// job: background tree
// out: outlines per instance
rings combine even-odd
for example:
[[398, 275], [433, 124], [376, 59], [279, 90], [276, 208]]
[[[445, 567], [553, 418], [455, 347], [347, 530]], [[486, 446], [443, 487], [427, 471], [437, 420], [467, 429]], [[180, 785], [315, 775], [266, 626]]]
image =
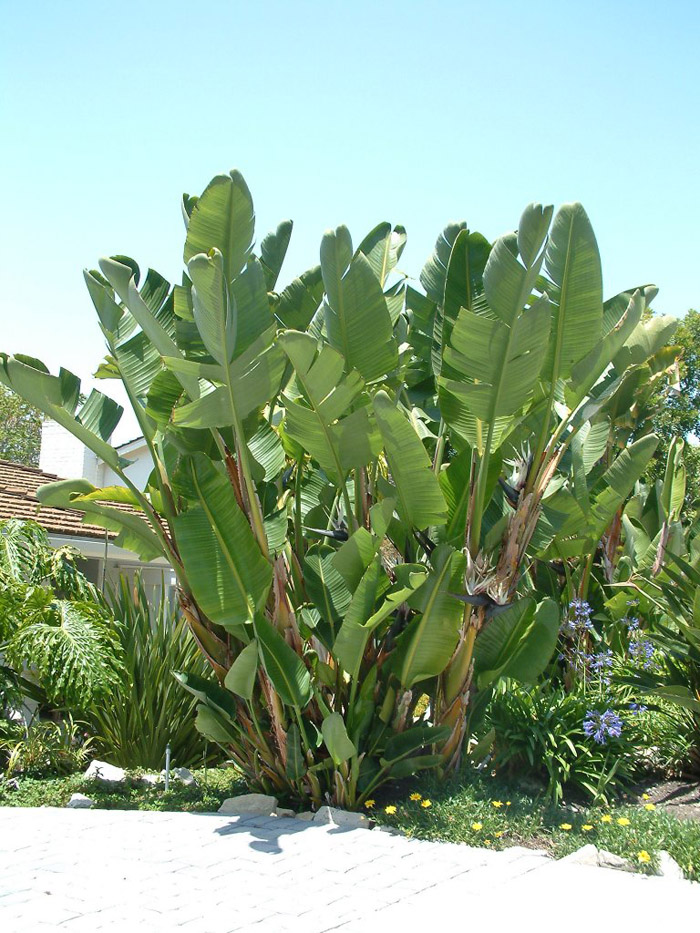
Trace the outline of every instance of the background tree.
[[38, 466], [43, 415], [38, 409], [4, 386], [0, 385], [0, 458], [28, 465]]
[[674, 437], [679, 436], [690, 441], [684, 449], [684, 460], [687, 473], [686, 488], [686, 506], [690, 513], [696, 513], [700, 496], [700, 448], [694, 438], [700, 438], [700, 312], [690, 308], [674, 334], [673, 343], [681, 347], [677, 385], [671, 388], [667, 385], [657, 389], [658, 405], [653, 420], [653, 431], [660, 437], [661, 441], [649, 469], [649, 478], [654, 480], [663, 476], [669, 447]]

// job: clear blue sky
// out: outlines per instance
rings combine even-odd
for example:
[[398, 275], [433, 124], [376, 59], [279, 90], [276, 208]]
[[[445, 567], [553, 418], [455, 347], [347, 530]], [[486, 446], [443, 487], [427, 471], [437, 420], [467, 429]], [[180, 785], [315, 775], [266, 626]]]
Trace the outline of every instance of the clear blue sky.
[[401, 266], [417, 275], [440, 229], [451, 219], [464, 219], [491, 238], [515, 227], [526, 203], [582, 200], [592, 220], [602, 252], [606, 294], [652, 280], [662, 288], [655, 307], [674, 316], [700, 305], [700, 98], [700, 8], [689, 0], [588, 2], [381, 2], [227, 2], [38, 0], [30, 5], [3, 1], [0, 40], [2, 221], [0, 225], [0, 349], [37, 354], [53, 369], [62, 363], [85, 377], [95, 368], [103, 347], [80, 271], [102, 255], [124, 252], [175, 280], [180, 276], [183, 233], [179, 202], [181, 192], [199, 193], [211, 176], [236, 165], [248, 179], [256, 204], [259, 237], [286, 216], [296, 221], [284, 278], [315, 264], [323, 229], [346, 222], [356, 242], [381, 219], [406, 225], [410, 239]]

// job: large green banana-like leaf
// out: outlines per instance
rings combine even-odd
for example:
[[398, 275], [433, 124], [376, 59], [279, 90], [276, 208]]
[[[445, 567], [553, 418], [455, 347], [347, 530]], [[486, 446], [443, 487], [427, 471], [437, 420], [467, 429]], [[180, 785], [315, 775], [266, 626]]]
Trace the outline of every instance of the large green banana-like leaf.
[[304, 559], [304, 577], [307, 594], [324, 620], [332, 626], [341, 621], [351, 601], [352, 594], [343, 578], [336, 568], [333, 559], [336, 553], [335, 549], [325, 544], [318, 544], [309, 549]]
[[264, 605], [272, 580], [272, 568], [261, 553], [245, 516], [239, 507], [231, 483], [201, 454], [189, 462], [189, 481], [197, 498], [186, 511], [175, 517], [174, 530], [179, 550], [194, 596], [204, 612], [209, 618], [234, 632], [240, 632], [244, 623], [252, 622], [255, 612]]
[[276, 284], [288, 248], [294, 223], [290, 220], [281, 222], [275, 231], [267, 234], [261, 242], [261, 263], [263, 267], [268, 291], [272, 291]]
[[419, 437], [409, 421], [384, 391], [378, 391], [374, 399], [374, 409], [392, 479], [395, 486], [395, 497], [400, 517], [408, 524], [420, 529], [442, 522], [447, 514], [446, 504], [436, 476], [432, 470], [430, 459]]
[[61, 368], [58, 376], [52, 376], [44, 365], [39, 360], [23, 355], [10, 356], [0, 352], [0, 381], [70, 432], [113, 469], [118, 470], [129, 464], [108, 442], [122, 415], [123, 408], [111, 399], [94, 390], [80, 409], [76, 412], [80, 391], [80, 379], [72, 373]]
[[667, 521], [679, 521], [685, 497], [686, 487], [686, 471], [683, 458], [684, 441], [676, 436], [672, 441], [668, 451], [666, 468], [664, 478], [660, 500]]
[[83, 521], [118, 533], [114, 544], [136, 553], [142, 561], [149, 561], [161, 556], [167, 556], [159, 539], [150, 526], [138, 515], [109, 506], [105, 502], [120, 502], [141, 508], [129, 490], [121, 487], [99, 489], [84, 479], [59, 481], [41, 486], [37, 491], [37, 498], [45, 506], [74, 509], [83, 513]]
[[646, 362], [670, 344], [679, 323], [678, 319], [668, 316], [653, 317], [638, 324], [625, 343], [614, 356], [613, 361], [616, 370], [621, 373], [631, 366]]
[[284, 358], [278, 347], [270, 344], [274, 334], [274, 328], [270, 328], [251, 346], [227, 366], [217, 366], [174, 358], [165, 358], [164, 362], [176, 374], [184, 371], [196, 378], [203, 378], [215, 383], [223, 383], [194, 401], [176, 408], [173, 412], [172, 421], [177, 426], [196, 428], [204, 428], [234, 426], [238, 431], [249, 414], [267, 404], [278, 392], [284, 371]]
[[535, 682], [545, 669], [555, 649], [559, 630], [559, 613], [556, 603], [550, 599], [546, 599], [538, 605], [529, 596], [517, 601], [488, 620], [476, 640], [474, 652], [474, 663], [478, 686], [483, 689], [501, 676], [508, 676], [524, 682]]
[[442, 371], [444, 348], [449, 346], [453, 327], [461, 308], [471, 311], [477, 307], [477, 302], [483, 291], [483, 276], [491, 249], [491, 244], [480, 233], [462, 229], [457, 235], [450, 254], [444, 286], [444, 300], [438, 307], [433, 330], [434, 345], [433, 354], [433, 364], [436, 375]]
[[378, 453], [381, 445], [368, 408], [364, 405], [352, 411], [353, 404], [360, 404], [364, 383], [359, 373], [353, 370], [343, 376], [345, 364], [342, 355], [326, 345], [319, 349], [317, 341], [309, 335], [290, 331], [282, 334], [277, 340], [294, 368], [294, 379], [284, 392], [283, 399], [286, 412], [285, 431], [293, 439], [299, 443], [322, 468], [342, 479], [350, 468], [369, 463]]
[[306, 774], [307, 765], [302, 751], [300, 730], [295, 723], [288, 729], [286, 738], [287, 752], [287, 759], [285, 767], [285, 772], [288, 779], [294, 782], [299, 781]]
[[602, 490], [596, 494], [591, 507], [592, 523], [591, 531], [595, 541], [599, 539], [618, 510], [633, 490], [636, 483], [643, 474], [659, 443], [658, 436], [651, 434], [638, 440], [623, 451], [603, 475], [597, 485]]
[[467, 224], [463, 221], [448, 224], [438, 237], [432, 254], [426, 262], [420, 274], [420, 281], [429, 298], [438, 305], [442, 305], [444, 300], [446, 279], [448, 266], [454, 243], [461, 230], [466, 230]]
[[311, 699], [312, 691], [310, 673], [298, 655], [287, 643], [275, 627], [262, 615], [258, 615], [255, 620], [255, 628], [260, 652], [266, 672], [274, 688], [284, 703], [303, 709]]
[[[464, 546], [467, 523], [467, 515], [470, 498], [473, 494], [471, 472], [472, 452], [467, 448], [451, 461], [451, 463], [439, 473], [439, 483], [448, 507], [448, 516], [446, 524], [435, 529], [436, 539], [443, 543], [449, 543], [458, 548]], [[489, 460], [484, 496], [484, 502], [490, 502], [503, 467], [502, 458], [497, 451]]]
[[624, 313], [583, 358], [572, 367], [570, 381], [566, 389], [566, 400], [569, 407], [573, 409], [585, 398], [638, 326], [645, 308], [644, 297], [638, 289], [631, 295]]
[[254, 433], [248, 440], [248, 449], [253, 459], [253, 472], [255, 481], [273, 481], [284, 469], [286, 464], [284, 448], [279, 436], [266, 420], [262, 420]]
[[552, 385], [560, 378], [568, 378], [574, 366], [592, 350], [601, 338], [603, 322], [602, 275], [599, 253], [594, 233], [586, 213], [579, 203], [563, 205], [555, 216], [546, 250], [546, 269], [556, 288], [557, 302], [552, 309], [552, 334], [549, 354], [545, 371], [548, 380]]
[[417, 573], [409, 575], [409, 586], [398, 586], [387, 593], [380, 607], [375, 611], [365, 611], [366, 599], [365, 588], [370, 591], [370, 600], [373, 604], [379, 591], [378, 580], [379, 568], [370, 568], [359, 585], [333, 646], [333, 653], [347, 673], [356, 680], [359, 676], [361, 664], [369, 638], [376, 629], [384, 622], [411, 596], [426, 582], [427, 574]]
[[251, 194], [240, 172], [233, 170], [227, 175], [219, 175], [214, 177], [194, 206], [189, 220], [184, 251], [184, 260], [186, 264], [198, 253], [208, 253], [216, 247], [223, 255], [226, 282], [230, 283], [241, 272], [248, 260], [254, 239], [254, 210]]
[[251, 641], [240, 653], [227, 673], [223, 684], [227, 689], [249, 701], [252, 699], [257, 674], [259, 655], [257, 641]]
[[333, 564], [345, 581], [350, 591], [354, 593], [362, 577], [378, 553], [392, 519], [396, 502], [392, 499], [383, 499], [370, 508], [371, 533], [363, 527], [358, 528], [338, 550], [334, 551]]
[[441, 673], [451, 658], [457, 644], [464, 612], [462, 604], [450, 594], [462, 591], [463, 579], [466, 562], [465, 555], [447, 545], [439, 545], [431, 555], [432, 569], [427, 580], [408, 602], [418, 613], [401, 635], [392, 662], [392, 668], [403, 686], [408, 689], [418, 682]]
[[357, 754], [357, 748], [349, 738], [342, 715], [337, 711], [325, 717], [321, 725], [321, 732], [326, 746], [336, 767]]
[[495, 450], [514, 425], [513, 417], [528, 401], [540, 372], [545, 355], [549, 330], [550, 307], [546, 295], [530, 302], [543, 257], [541, 252], [547, 227], [548, 209], [532, 204], [525, 210], [520, 222], [521, 235], [530, 263], [524, 266], [513, 253], [513, 236], [498, 239], [489, 253], [483, 275], [484, 294], [489, 307], [472, 310], [463, 306], [452, 328], [451, 345], [443, 350], [444, 373], [440, 380], [440, 405], [444, 421], [482, 454]]
[[616, 327], [624, 315], [635, 292], [639, 291], [642, 296], [645, 307], [649, 308], [658, 293], [658, 287], [648, 284], [623, 291], [608, 299], [604, 303], [603, 326], [603, 333], [607, 334]]
[[193, 283], [192, 292], [194, 320], [209, 354], [224, 367], [238, 357], [270, 330], [274, 323], [268, 300], [263, 269], [259, 261], [252, 258], [245, 269], [230, 286], [226, 281], [223, 255], [216, 248], [209, 254], [198, 254], [189, 261], [188, 270]]
[[387, 303], [379, 282], [367, 258], [360, 251], [353, 256], [350, 235], [344, 226], [326, 233], [321, 244], [321, 267], [326, 294], [325, 315], [325, 327], [329, 344], [343, 355], [348, 371], [355, 369], [368, 381], [377, 379], [393, 371], [398, 363], [398, 353]]
[[[148, 340], [161, 356], [178, 357], [183, 356], [174, 341], [169, 327], [156, 315], [144, 296], [138, 290], [136, 277], [132, 265], [123, 261], [124, 257], [118, 258], [102, 258], [99, 263], [101, 271], [140, 327]], [[199, 394], [198, 382], [187, 374], [181, 373], [177, 377], [190, 398], [196, 399]]]
[[[557, 533], [545, 554], [550, 557], [578, 556], [589, 552], [597, 543], [616, 514], [633, 490], [635, 484], [643, 474], [658, 444], [658, 438], [653, 434], [642, 438], [621, 452], [614, 462], [598, 480], [593, 491], [589, 492], [581, 483], [573, 487], [573, 495], [565, 489], [554, 494], [548, 502], [545, 510], [557, 528]], [[558, 521], [554, 516], [557, 512], [559, 516]]]
[[[530, 308], [515, 315], [511, 323], [462, 309], [452, 331], [452, 346], [445, 349], [443, 359], [453, 378], [440, 379], [440, 405], [444, 421], [482, 454], [485, 450], [490, 437], [490, 451], [495, 450], [515, 424], [513, 418], [528, 402], [538, 377], [546, 352], [550, 313], [549, 301], [543, 296]], [[504, 265], [515, 264], [521, 272], [512, 267], [515, 276], [522, 277], [524, 271], [504, 247], [500, 257], [509, 256]], [[497, 242], [491, 256], [500, 252]]]
[[302, 331], [307, 328], [318, 309], [323, 296], [324, 288], [320, 264], [307, 271], [292, 281], [275, 299], [273, 295], [273, 310], [275, 315], [285, 328]]
[[[131, 401], [143, 434], [152, 442], [156, 427], [149, 415], [142, 410], [154, 382], [164, 369], [162, 358], [156, 346], [142, 330], [136, 330], [137, 323], [132, 314], [117, 305], [108, 282], [97, 272], [85, 272], [85, 278], [91, 297], [101, 319], [103, 332], [111, 352], [96, 374], [97, 378], [116, 378], [121, 380]], [[159, 324], [172, 336], [175, 332], [175, 324], [172, 293], [166, 280], [150, 269], [141, 294]]]
[[384, 287], [387, 278], [398, 262], [404, 249], [407, 237], [405, 227], [397, 226], [392, 229], [391, 224], [384, 222], [376, 226], [363, 240], [357, 250], [365, 255], [382, 288]]

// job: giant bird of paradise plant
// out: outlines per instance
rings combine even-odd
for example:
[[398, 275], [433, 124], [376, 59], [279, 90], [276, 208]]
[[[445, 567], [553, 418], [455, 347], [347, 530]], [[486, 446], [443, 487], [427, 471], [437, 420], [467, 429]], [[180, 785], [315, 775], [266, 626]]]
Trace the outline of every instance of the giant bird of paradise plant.
[[84, 274], [109, 352], [96, 375], [122, 382], [153, 460], [153, 470], [144, 490], [129, 479], [128, 463], [109, 442], [122, 409], [96, 390], [80, 405], [79, 379], [63, 369], [54, 377], [37, 359], [1, 355], [0, 379], [82, 440], [118, 474], [123, 485], [97, 489], [85, 480], [64, 480], [39, 490], [43, 503], [80, 509], [86, 519], [118, 533], [117, 542], [147, 560], [163, 555], [177, 576], [182, 610], [220, 685], [180, 672], [180, 680], [199, 700], [197, 726], [227, 749], [253, 786], [307, 801], [360, 808], [381, 784], [424, 768], [455, 769], [463, 754], [472, 711], [500, 676], [534, 681], [552, 656], [560, 622], [556, 600], [537, 598], [532, 567], [553, 541], [596, 540], [610, 507], [640, 474], [656, 443], [650, 437], [629, 446], [608, 466], [600, 497], [581, 519], [552, 495], [579, 482], [561, 470], [562, 459], [584, 449], [596, 417], [615, 398], [625, 373], [610, 378], [610, 364], [636, 331], [645, 307], [644, 288], [603, 303], [600, 260], [592, 228], [581, 205], [527, 207], [515, 232], [491, 243], [461, 223], [446, 227], [420, 277], [424, 292], [410, 286], [397, 268], [407, 238], [403, 228], [381, 223], [355, 249], [345, 226], [325, 234], [318, 265], [278, 290], [277, 282], [293, 226], [285, 221], [254, 250], [254, 215], [251, 195], [239, 172], [215, 177], [200, 198], [184, 196], [186, 274], [176, 286], [120, 255]]

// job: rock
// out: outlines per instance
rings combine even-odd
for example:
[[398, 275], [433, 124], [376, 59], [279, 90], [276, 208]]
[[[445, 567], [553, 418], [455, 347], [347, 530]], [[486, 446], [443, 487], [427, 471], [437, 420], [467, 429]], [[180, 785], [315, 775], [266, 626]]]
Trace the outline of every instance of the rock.
[[328, 806], [322, 806], [313, 817], [313, 822], [350, 829], [361, 828], [369, 829], [369, 821], [363, 814], [351, 812]]
[[315, 815], [311, 810], [306, 812], [298, 813], [296, 817], [297, 820], [307, 822], [313, 822]]
[[196, 786], [197, 782], [195, 777], [189, 769], [183, 767], [179, 767], [171, 770], [171, 780], [173, 777], [186, 786]]
[[261, 815], [268, 816], [275, 813], [278, 803], [277, 798], [273, 796], [253, 793], [227, 798], [221, 805], [218, 811], [220, 813], [234, 815]]
[[586, 844], [563, 858], [559, 861], [564, 863], [584, 865], [599, 866], [599, 853], [597, 847], [593, 844]]
[[405, 834], [399, 829], [395, 827], [387, 826], [383, 826], [377, 825], [373, 827], [373, 831], [390, 835], [395, 836], [404, 836]]
[[91, 808], [96, 804], [93, 800], [87, 796], [80, 793], [74, 793], [67, 805], [68, 808], [79, 809], [84, 809]]
[[98, 760], [93, 760], [88, 767], [83, 776], [87, 780], [99, 780], [106, 783], [116, 783], [125, 781], [125, 771], [123, 769]]
[[683, 871], [676, 861], [672, 858], [668, 852], [664, 850], [660, 850], [658, 854], [659, 858], [659, 863], [656, 875], [674, 880], [686, 880]]
[[162, 783], [163, 778], [160, 775], [152, 773], [147, 773], [142, 775], [139, 779], [140, 783], [154, 786]]
[[294, 819], [296, 817], [296, 813], [293, 809], [281, 808], [277, 807], [275, 813], [277, 817]]
[[631, 872], [636, 871], [634, 867], [627, 859], [602, 849], [598, 851], [598, 865], [601, 867], [614, 869]]

